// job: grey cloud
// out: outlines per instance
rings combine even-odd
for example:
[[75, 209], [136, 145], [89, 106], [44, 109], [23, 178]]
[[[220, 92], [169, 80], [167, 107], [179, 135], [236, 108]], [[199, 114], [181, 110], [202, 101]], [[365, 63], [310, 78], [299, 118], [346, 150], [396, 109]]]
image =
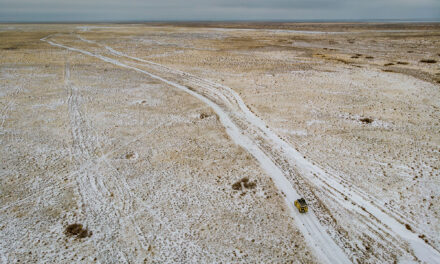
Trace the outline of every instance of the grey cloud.
[[348, 1], [342, 0], [299, 0], [295, 1], [289, 0], [256, 1], [251, 2], [243, 0], [224, 0], [217, 4], [220, 6], [228, 7], [261, 8], [288, 8], [307, 9], [311, 9], [336, 8], [342, 5]]
[[41, 0], [0, 0], [0, 21], [80, 21], [85, 20], [90, 21], [157, 20], [232, 20], [236, 19], [245, 20], [272, 20], [289, 19], [293, 20], [310, 19], [375, 19], [379, 18], [400, 19], [416, 18], [421, 19], [440, 19], [440, 1], [436, 0], [331, 0], [163, 0], [159, 1], [137, 0]]

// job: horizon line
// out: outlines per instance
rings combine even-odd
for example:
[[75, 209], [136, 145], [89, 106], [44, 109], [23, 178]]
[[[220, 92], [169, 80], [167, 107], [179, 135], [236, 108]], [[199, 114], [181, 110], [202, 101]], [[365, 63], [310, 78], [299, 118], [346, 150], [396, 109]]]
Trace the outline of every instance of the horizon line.
[[190, 20], [181, 19], [174, 20], [170, 19], [158, 20], [105, 20], [93, 21], [83, 20], [49, 21], [45, 20], [27, 21], [4, 21], [0, 20], [0, 24], [108, 24], [106, 23], [115, 24], [134, 24], [157, 23], [246, 23], [244, 22], [253, 23], [345, 23], [349, 22], [354, 23], [440, 23], [440, 19], [409, 18], [395, 19], [382, 19], [378, 18], [376, 19], [266, 19], [262, 20], [248, 19], [227, 19], [223, 20], [219, 19], [209, 20], [204, 19], [196, 20], [198, 19]]

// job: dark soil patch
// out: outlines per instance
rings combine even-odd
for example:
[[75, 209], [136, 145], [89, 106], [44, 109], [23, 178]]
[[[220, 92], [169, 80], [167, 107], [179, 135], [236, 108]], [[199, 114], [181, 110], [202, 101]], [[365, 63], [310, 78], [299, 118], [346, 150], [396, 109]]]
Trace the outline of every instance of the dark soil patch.
[[83, 228], [82, 224], [74, 223], [76, 224], [71, 224], [66, 227], [65, 230], [65, 234], [68, 236], [75, 236], [78, 238], [83, 238], [90, 237], [92, 234], [92, 232], [88, 230], [86, 229], [88, 228]]

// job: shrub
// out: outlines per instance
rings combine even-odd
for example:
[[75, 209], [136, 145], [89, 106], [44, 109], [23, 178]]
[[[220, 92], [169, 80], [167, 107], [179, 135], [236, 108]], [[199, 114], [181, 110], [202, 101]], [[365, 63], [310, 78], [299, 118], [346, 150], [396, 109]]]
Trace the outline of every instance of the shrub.
[[361, 122], [369, 124], [373, 122], [373, 119], [366, 117], [360, 119]]
[[431, 59], [423, 59], [421, 60], [420, 61], [420, 62], [425, 63], [435, 63], [438, 61]]
[[235, 190], [242, 190], [243, 187], [247, 189], [254, 189], [256, 187], [256, 183], [254, 180], [253, 182], [249, 181], [249, 178], [245, 177], [240, 180], [236, 182], [232, 185], [232, 189]]
[[200, 115], [200, 119], [203, 119], [209, 117], [209, 115], [205, 113], [201, 113]]
[[80, 224], [74, 223], [76, 224], [71, 224], [67, 226], [65, 230], [65, 234], [68, 236], [76, 236], [77, 238], [81, 238], [90, 237], [92, 234], [92, 232], [88, 231], [87, 228], [83, 228], [82, 224]]

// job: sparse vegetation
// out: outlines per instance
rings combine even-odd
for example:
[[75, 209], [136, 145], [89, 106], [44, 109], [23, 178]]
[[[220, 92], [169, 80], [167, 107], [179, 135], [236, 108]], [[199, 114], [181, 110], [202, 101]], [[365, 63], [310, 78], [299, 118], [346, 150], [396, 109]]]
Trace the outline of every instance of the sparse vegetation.
[[384, 64], [384, 66], [391, 66], [395, 64], [393, 63], [388, 63]]
[[404, 65], [408, 65], [409, 63], [408, 62], [398, 61], [397, 64]]

